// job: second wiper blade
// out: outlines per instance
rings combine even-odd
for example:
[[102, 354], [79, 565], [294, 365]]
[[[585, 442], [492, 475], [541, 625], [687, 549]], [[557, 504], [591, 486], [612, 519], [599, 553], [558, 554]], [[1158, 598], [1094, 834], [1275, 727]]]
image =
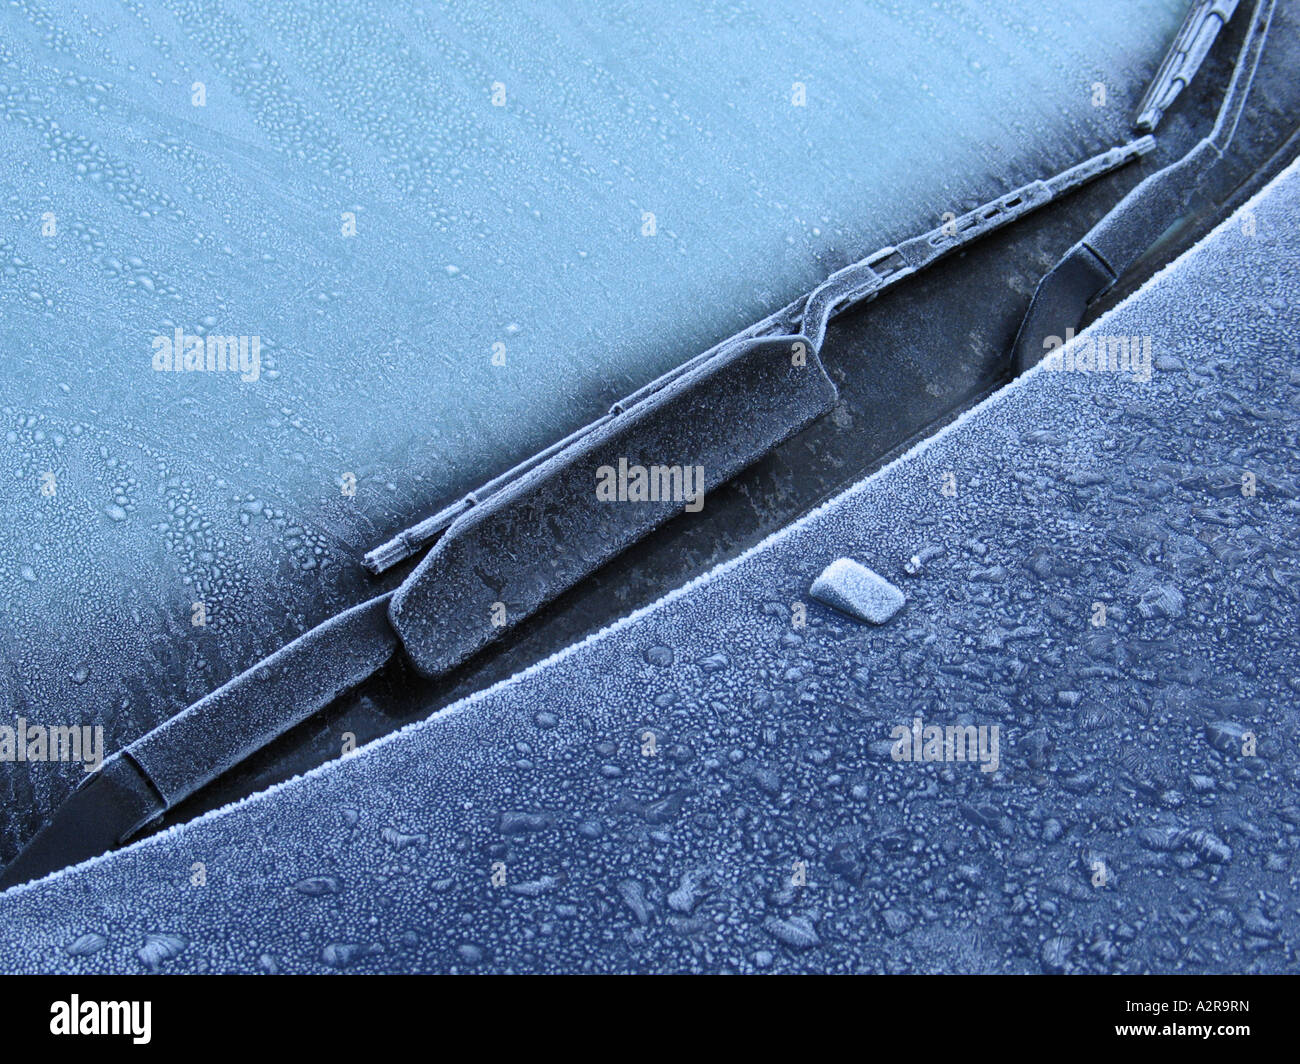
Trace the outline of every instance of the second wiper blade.
[[1196, 73], [1222, 28], [1235, 12], [1239, 0], [1194, 0], [1176, 37], [1138, 107], [1133, 127], [1144, 132], [1153, 132], [1165, 113]]
[[1083, 236], [1040, 281], [1016, 337], [1011, 355], [1014, 372], [1020, 374], [1038, 364], [1053, 349], [1061, 344], [1081, 322], [1089, 304], [1114, 286], [1135, 261], [1183, 216], [1197, 190], [1227, 151], [1242, 116], [1267, 37], [1276, 0], [1259, 0], [1212, 130], [1179, 160], [1145, 178]]

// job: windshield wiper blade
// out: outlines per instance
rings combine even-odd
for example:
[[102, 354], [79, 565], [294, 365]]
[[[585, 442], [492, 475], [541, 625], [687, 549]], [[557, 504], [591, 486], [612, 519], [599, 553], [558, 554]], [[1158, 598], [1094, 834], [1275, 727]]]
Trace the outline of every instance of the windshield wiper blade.
[[963, 247], [1085, 184], [1149, 153], [1155, 146], [1154, 138], [1146, 136], [1100, 153], [1047, 179], [1033, 181], [898, 245], [885, 247], [832, 275], [816, 289], [613, 404], [611, 411], [366, 553], [362, 562], [371, 573], [381, 574], [428, 547], [456, 521], [540, 465], [568, 449], [681, 376], [740, 342], [782, 334], [797, 340], [799, 332], [819, 351], [828, 322], [848, 307], [875, 298], [888, 287], [925, 268], [956, 249]]
[[1233, 71], [1232, 77], [1211, 131], [1182, 158], [1144, 179], [1092, 228], [1039, 282], [1012, 349], [1013, 369], [1018, 375], [1038, 364], [1050, 350], [1059, 346], [1079, 326], [1089, 304], [1116, 284], [1133, 263], [1185, 213], [1195, 193], [1228, 150], [1244, 109], [1267, 37], [1275, 0], [1259, 0]]
[[1134, 128], [1144, 132], [1153, 132], [1178, 95], [1190, 82], [1200, 67], [1222, 28], [1230, 20], [1240, 0], [1194, 0], [1176, 37], [1140, 103], [1134, 121]]
[[[837, 272], [807, 296], [630, 395], [604, 417], [501, 476], [437, 518], [446, 534], [394, 592], [377, 596], [317, 626], [107, 759], [67, 800], [0, 877], [0, 889], [25, 882], [122, 845], [157, 822], [168, 810], [381, 669], [401, 650], [419, 673], [433, 677], [462, 662], [657, 526], [687, 508], [688, 498], [676, 497], [634, 505], [607, 505], [594, 492], [598, 470], [624, 462], [699, 467], [705, 491], [714, 489], [833, 407], [838, 395], [819, 358], [828, 321], [850, 304], [862, 303], [933, 262], [1151, 150], [1153, 139], [1146, 137], [1097, 155], [1046, 180], [1031, 182], [943, 225]], [[419, 537], [408, 532], [399, 549], [418, 549]]]

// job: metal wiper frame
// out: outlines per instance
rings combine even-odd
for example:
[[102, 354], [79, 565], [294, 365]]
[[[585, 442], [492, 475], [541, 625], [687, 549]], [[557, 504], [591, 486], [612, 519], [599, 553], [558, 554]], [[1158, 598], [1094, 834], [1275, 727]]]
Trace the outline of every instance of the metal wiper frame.
[[1153, 132], [1176, 98], [1196, 74], [1223, 26], [1230, 20], [1240, 0], [1194, 0], [1177, 35], [1140, 103], [1134, 121], [1134, 128], [1143, 132]]

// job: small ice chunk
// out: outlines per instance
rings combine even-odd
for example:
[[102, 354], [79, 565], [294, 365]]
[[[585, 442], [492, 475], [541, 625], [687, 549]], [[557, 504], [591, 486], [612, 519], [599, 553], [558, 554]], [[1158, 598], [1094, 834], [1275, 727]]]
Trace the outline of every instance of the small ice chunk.
[[875, 624], [884, 624], [904, 605], [905, 597], [900, 589], [870, 569], [847, 557], [841, 557], [830, 564], [813, 583], [810, 593], [814, 599], [857, 619]]

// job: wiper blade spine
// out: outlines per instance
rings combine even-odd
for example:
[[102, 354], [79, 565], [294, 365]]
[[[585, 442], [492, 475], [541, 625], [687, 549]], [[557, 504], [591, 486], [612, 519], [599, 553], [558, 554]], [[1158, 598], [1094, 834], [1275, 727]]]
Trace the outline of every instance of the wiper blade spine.
[[1134, 121], [1134, 127], [1140, 131], [1152, 132], [1185, 86], [1192, 80], [1222, 28], [1233, 15], [1240, 0], [1194, 0], [1181, 28], [1140, 103]]

